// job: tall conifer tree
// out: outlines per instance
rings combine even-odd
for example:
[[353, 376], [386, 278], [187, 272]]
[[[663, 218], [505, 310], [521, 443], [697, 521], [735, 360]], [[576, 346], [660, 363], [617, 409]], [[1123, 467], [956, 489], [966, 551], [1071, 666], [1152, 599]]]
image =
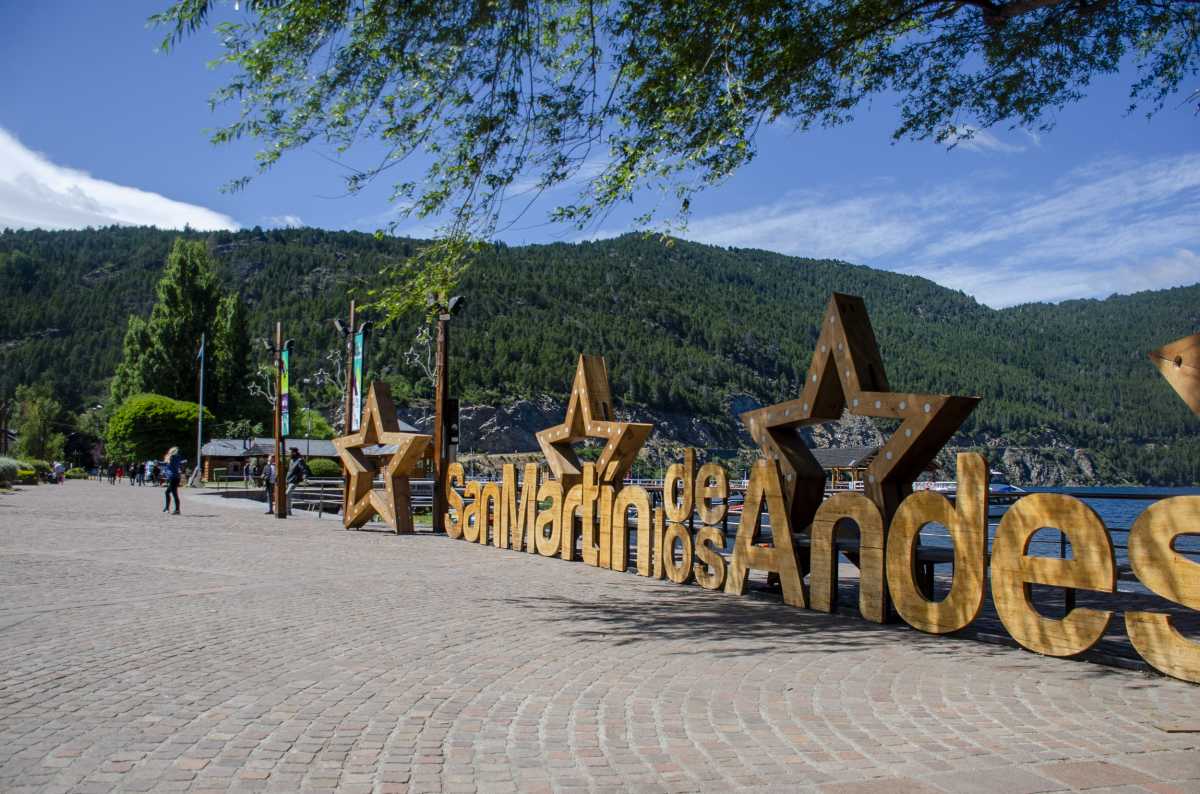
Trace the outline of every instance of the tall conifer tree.
[[124, 339], [124, 359], [118, 367], [112, 385], [112, 398], [117, 405], [133, 394], [147, 392], [187, 401], [197, 400], [197, 352], [201, 335], [205, 333], [210, 341], [208, 364], [210, 375], [207, 402], [218, 407], [225, 401], [234, 409], [241, 399], [249, 352], [244, 312], [239, 296], [235, 294], [223, 295], [217, 274], [217, 264], [203, 241], [177, 239], [168, 257], [167, 264], [156, 287], [156, 302], [147, 321], [132, 315]]

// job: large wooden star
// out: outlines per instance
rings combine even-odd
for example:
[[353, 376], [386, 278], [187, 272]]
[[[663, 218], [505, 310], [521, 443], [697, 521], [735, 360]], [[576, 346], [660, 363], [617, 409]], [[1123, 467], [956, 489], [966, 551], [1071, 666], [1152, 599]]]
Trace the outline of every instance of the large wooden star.
[[1195, 414], [1200, 415], [1200, 334], [1195, 334], [1167, 344], [1149, 354], [1151, 360], [1169, 383]]
[[618, 484], [630, 470], [639, 451], [653, 429], [652, 424], [615, 421], [605, 359], [601, 356], [580, 355], [566, 414], [563, 423], [537, 432], [537, 439], [553, 474], [566, 490], [581, 481], [582, 469], [572, 444], [588, 438], [605, 440], [605, 445], [595, 466], [601, 483]]
[[976, 397], [891, 392], [865, 304], [859, 297], [834, 293], [830, 298], [803, 391], [798, 398], [741, 414], [742, 421], [767, 457], [779, 460], [784, 477], [784, 488], [792, 529], [799, 531], [808, 526], [823, 497], [825, 474], [798, 431], [802, 426], [839, 419], [846, 408], [854, 415], [903, 420], [869, 465], [864, 491], [888, 519], [911, 489], [911, 485], [955, 433], [980, 399]]
[[[359, 528], [377, 514], [398, 533], [412, 531], [411, 502], [408, 478], [430, 446], [432, 436], [400, 432], [394, 403], [387, 384], [375, 381], [370, 388], [360, 429], [352, 434], [334, 439], [334, 444], [349, 476], [345, 486], [343, 523], [346, 528]], [[386, 456], [368, 455], [363, 450], [375, 446], [395, 446], [395, 451]], [[373, 482], [377, 471], [382, 473], [384, 490], [374, 489]], [[379, 457], [387, 457], [382, 464], [376, 462]]]

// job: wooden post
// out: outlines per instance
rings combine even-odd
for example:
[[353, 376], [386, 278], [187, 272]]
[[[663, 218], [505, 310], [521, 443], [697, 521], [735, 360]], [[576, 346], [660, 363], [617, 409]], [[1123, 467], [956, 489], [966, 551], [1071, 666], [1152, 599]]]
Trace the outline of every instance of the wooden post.
[[0, 400], [0, 454], [7, 454], [9, 451], [8, 428], [10, 415], [12, 411], [13, 400], [7, 399]]
[[448, 370], [448, 325], [449, 317], [448, 308], [440, 306], [437, 324], [435, 383], [435, 415], [433, 433], [433, 477], [432, 528], [434, 532], [442, 531], [446, 509], [444, 490], [445, 486], [445, 475], [448, 464], [448, 434], [446, 430], [446, 403], [449, 391]]
[[282, 323], [277, 321], [275, 339], [275, 379], [274, 429], [276, 466], [275, 495], [275, 518], [283, 519], [287, 518], [285, 467], [283, 455], [282, 416], [282, 352], [283, 348]]

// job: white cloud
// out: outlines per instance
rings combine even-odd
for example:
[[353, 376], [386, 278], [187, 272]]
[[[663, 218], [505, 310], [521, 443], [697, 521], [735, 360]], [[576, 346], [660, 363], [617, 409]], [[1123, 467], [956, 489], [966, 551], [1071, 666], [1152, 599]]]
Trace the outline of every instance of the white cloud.
[[264, 218], [264, 225], [268, 227], [287, 228], [299, 228], [305, 225], [301, 217], [293, 214], [283, 214], [285, 215], [268, 216]]
[[[991, 132], [970, 126], [962, 126], [960, 134], [951, 137], [948, 142], [960, 149], [977, 152], [1019, 153], [1025, 151], [1027, 147], [1019, 144], [1014, 144], [1003, 141]], [[1035, 145], [1041, 143], [1035, 133], [1029, 133]]]
[[765, 248], [782, 253], [819, 258], [836, 258], [863, 261], [890, 256], [909, 248], [921, 240], [921, 220], [914, 207], [889, 205], [888, 197], [853, 198], [831, 201], [812, 195], [792, 195], [771, 204], [699, 220], [690, 224], [684, 237], [716, 245]]
[[692, 223], [685, 237], [712, 244], [760, 248], [804, 256], [837, 258], [924, 276], [971, 294], [984, 303], [997, 307], [1032, 301], [1054, 301], [1162, 288], [1200, 282], [1200, 152], [1140, 161], [1129, 159], [1098, 161], [1035, 191], [996, 175], [967, 185], [949, 184], [927, 190], [900, 191], [876, 184], [849, 197], [823, 193], [795, 194], [779, 201], [746, 210], [701, 218]]
[[238, 229], [238, 224], [229, 216], [198, 206], [173, 200], [158, 194], [94, 178], [84, 171], [57, 165], [41, 154], [27, 148], [14, 136], [0, 127], [0, 228], [33, 228], [56, 229], [114, 225], [153, 225], [161, 228]]

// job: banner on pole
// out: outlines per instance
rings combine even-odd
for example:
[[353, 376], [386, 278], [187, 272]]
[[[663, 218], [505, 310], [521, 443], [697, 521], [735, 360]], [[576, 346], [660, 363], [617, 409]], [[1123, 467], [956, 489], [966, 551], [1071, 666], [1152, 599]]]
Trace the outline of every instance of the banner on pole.
[[282, 369], [280, 395], [281, 405], [281, 434], [285, 437], [290, 435], [289, 386], [289, 368], [290, 350], [284, 349], [281, 354]]
[[350, 426], [351, 432], [359, 430], [361, 424], [362, 404], [363, 362], [364, 358], [365, 332], [361, 330], [354, 335], [353, 383], [352, 384], [352, 414]]

